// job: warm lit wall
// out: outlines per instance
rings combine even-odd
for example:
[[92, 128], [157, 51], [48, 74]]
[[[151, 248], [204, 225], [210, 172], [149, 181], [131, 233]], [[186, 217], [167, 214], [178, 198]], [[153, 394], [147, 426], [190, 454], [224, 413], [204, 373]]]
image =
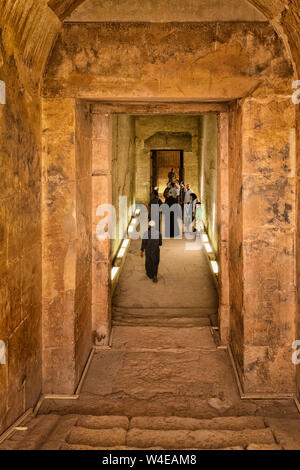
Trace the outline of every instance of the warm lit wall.
[[[135, 204], [136, 173], [135, 150], [135, 122], [134, 117], [125, 115], [117, 115], [113, 117], [113, 129], [112, 168], [112, 194], [113, 204], [116, 210], [117, 219], [116, 230], [116, 239], [112, 241], [111, 253], [113, 259], [115, 256], [122, 239], [122, 234], [126, 229], [133, 212]], [[120, 210], [119, 199], [120, 196], [127, 196], [127, 210]]]
[[200, 0], [196, 2], [193, 0], [168, 0], [166, 3], [159, 0], [148, 0], [142, 4], [139, 0], [114, 0], [113, 9], [111, 0], [86, 0], [65, 20], [74, 22], [83, 21], [105, 21], [110, 22], [115, 21], [164, 22], [183, 22], [200, 21], [204, 22], [213, 21], [264, 21], [265, 17], [246, 0], [204, 0]]
[[243, 299], [244, 295], [243, 272], [243, 217], [242, 194], [242, 167], [241, 144], [241, 130], [242, 120], [241, 109], [239, 105], [233, 105], [229, 115], [229, 173], [228, 177], [229, 187], [229, 247], [228, 252], [230, 297], [229, 301], [230, 305], [230, 342], [237, 365], [241, 371], [243, 371], [244, 337], [243, 314]]
[[77, 234], [77, 241], [75, 302], [74, 308], [75, 312], [75, 384], [79, 381], [85, 364], [91, 349], [92, 337], [92, 318], [91, 313], [92, 291], [92, 273], [91, 269], [92, 257], [92, 176], [91, 160], [92, 150], [92, 121], [90, 112], [88, 107], [78, 102], [76, 108], [76, 126], [75, 133], [76, 145], [75, 149], [76, 163], [76, 212]]
[[[40, 129], [41, 123], [39, 89], [40, 74], [59, 23], [53, 12], [49, 11], [48, 23], [44, 25], [43, 35], [51, 42], [32, 42], [34, 35], [41, 32], [38, 22], [40, 17], [45, 11], [45, 3], [29, 1], [25, 3], [14, 1], [0, 2], [0, 79], [6, 83], [6, 104], [0, 104], [0, 340], [4, 341], [7, 349], [7, 365], [0, 365], [0, 433], [12, 423], [29, 408], [35, 405], [41, 393], [42, 381], [42, 284], [41, 211], [41, 142]], [[26, 14], [34, 4], [35, 16], [28, 18]], [[36, 57], [31, 56], [34, 48]], [[27, 28], [23, 27], [27, 18]]]
[[[165, 150], [169, 149], [174, 150], [184, 149], [184, 158], [185, 182], [190, 184], [195, 193], [199, 193], [198, 164], [198, 116], [174, 116], [145, 116], [136, 118], [136, 156], [137, 160], [136, 197], [138, 203], [149, 204], [150, 190], [150, 176], [151, 172], [150, 167], [151, 163], [150, 150]], [[165, 184], [168, 179], [168, 169], [165, 176]]]
[[65, 25], [49, 59], [43, 90], [45, 96], [83, 97], [96, 99], [148, 97], [179, 98], [187, 100], [187, 98], [228, 100], [245, 96], [261, 84], [265, 89], [272, 88], [275, 76], [278, 92], [286, 92], [286, 87], [291, 87], [291, 67], [286, 58], [282, 44], [272, 27], [264, 23], [229, 23], [151, 24], [101, 23]]
[[217, 205], [217, 190], [218, 184], [217, 180], [218, 164], [218, 141], [217, 118], [216, 114], [212, 113], [202, 116], [200, 163], [201, 168], [199, 176], [200, 180], [199, 184], [201, 188], [200, 193], [203, 210], [203, 220], [214, 249], [217, 254], [218, 252], [218, 238], [217, 215], [218, 210]]
[[[59, 20], [47, 6], [47, 0], [5, 0], [0, 3], [0, 20], [2, 32], [2, 57], [0, 57], [0, 79], [5, 80], [8, 86], [8, 102], [1, 110], [1, 148], [6, 159], [1, 165], [5, 172], [5, 178], [1, 178], [1, 199], [2, 205], [0, 223], [2, 228], [0, 237], [1, 279], [8, 281], [2, 283], [1, 299], [6, 299], [1, 307], [2, 315], [1, 332], [8, 336], [7, 323], [13, 324], [14, 335], [9, 334], [11, 345], [9, 354], [11, 366], [0, 366], [0, 420], [2, 428], [8, 425], [27, 407], [37, 398], [39, 386], [39, 363], [35, 360], [40, 357], [40, 341], [36, 339], [40, 323], [34, 324], [35, 315], [24, 315], [15, 330], [15, 318], [20, 319], [20, 297], [16, 288], [11, 296], [8, 279], [18, 279], [19, 270], [16, 263], [9, 263], [10, 253], [14, 252], [23, 265], [22, 282], [32, 287], [23, 289], [22, 299], [25, 292], [31, 292], [33, 305], [40, 305], [40, 267], [39, 256], [25, 258], [30, 261], [25, 270], [21, 246], [23, 242], [29, 246], [31, 237], [31, 226], [26, 240], [19, 241], [17, 234], [20, 221], [20, 212], [14, 203], [18, 198], [12, 196], [15, 192], [15, 185], [31, 193], [33, 180], [39, 186], [39, 181], [34, 178], [35, 159], [38, 155], [39, 143], [36, 124], [39, 120], [37, 93], [40, 77], [60, 26]], [[251, 0], [272, 22], [292, 53], [295, 63], [300, 71], [299, 0], [284, 1], [270, 0]], [[62, 19], [72, 10], [71, 6], [81, 3], [73, 0], [52, 0], [48, 2]], [[202, 82], [197, 76], [193, 88], [188, 89], [189, 80], [185, 78], [183, 82], [185, 96], [199, 96], [195, 84]], [[30, 211], [30, 220], [40, 216], [37, 202], [26, 205], [26, 210]], [[21, 184], [21, 177], [17, 170], [19, 163], [24, 163], [23, 169], [30, 168]], [[146, 96], [159, 95], [158, 87], [149, 91], [147, 85], [141, 90]], [[32, 364], [34, 364], [35, 386], [30, 388]], [[10, 203], [8, 216], [14, 223], [5, 218], [3, 207]], [[26, 149], [26, 155], [35, 156], [27, 166], [24, 149]], [[184, 93], [175, 87], [174, 96], [182, 97]], [[279, 65], [282, 49], [279, 45], [276, 61]], [[262, 42], [267, 42], [265, 37], [272, 37], [273, 33], [270, 27], [270, 34], [262, 35]], [[237, 60], [237, 68], [245, 69], [243, 63]], [[12, 159], [7, 167], [7, 155], [12, 155]], [[31, 269], [31, 263], [37, 260], [37, 266]], [[215, 69], [218, 83], [223, 83]], [[28, 381], [27, 385], [22, 385], [25, 375]], [[16, 164], [13, 171], [11, 163], [14, 158]], [[9, 405], [9, 415], [5, 418], [7, 406]], [[267, 55], [262, 53], [262, 65]], [[184, 62], [179, 59], [179, 71]], [[24, 142], [28, 139], [30, 144], [24, 147]], [[214, 40], [214, 47], [219, 47], [219, 43]], [[33, 348], [27, 347], [29, 339]], [[228, 70], [228, 77], [235, 76]], [[236, 96], [241, 96], [239, 87]], [[211, 89], [217, 89], [215, 82]], [[248, 38], [250, 44], [252, 39], [250, 34]], [[8, 369], [10, 369], [10, 379], [8, 379]], [[253, 48], [255, 52], [256, 45], [254, 40]], [[246, 64], [247, 74], [250, 67]], [[215, 61], [211, 61], [211, 65], [215, 66]], [[178, 73], [173, 71], [173, 77]], [[8, 385], [10, 392], [8, 399]], [[134, 88], [131, 84], [131, 93]], [[300, 245], [297, 237], [297, 246]], [[125, 75], [120, 72], [119, 76]]]
[[230, 251], [229, 255], [231, 288], [231, 344], [240, 369], [245, 392], [268, 392], [273, 393], [284, 391], [291, 393], [295, 392], [295, 370], [291, 358], [291, 346], [295, 338], [296, 296], [294, 271], [295, 265], [295, 246], [294, 239], [296, 207], [295, 154], [296, 145], [295, 136], [295, 106], [289, 97], [278, 97], [273, 95], [273, 90], [269, 90], [269, 94], [264, 99], [248, 98], [241, 101], [231, 117], [231, 142], [229, 156], [230, 171], [229, 186], [231, 207], [230, 214]]
[[92, 129], [89, 108], [71, 99], [63, 100], [54, 100], [43, 100], [43, 117], [42, 121], [43, 167], [42, 203], [43, 217], [42, 225], [43, 231], [43, 389], [45, 393], [73, 393], [77, 384], [91, 346], [91, 229], [91, 136]]
[[[291, 159], [293, 150], [285, 127], [294, 124], [289, 118], [279, 139], [272, 143], [278, 130], [274, 117], [277, 111], [277, 107], [269, 107], [269, 103], [285, 96], [286, 102], [291, 104], [291, 83], [294, 77], [292, 67], [283, 45], [271, 26], [263, 23], [177, 24], [114, 24], [66, 25], [52, 53], [45, 78], [43, 92], [46, 97], [81, 97], [97, 99], [106, 98], [147, 98], [194, 99], [233, 100], [250, 95], [255, 104], [266, 103], [267, 113], [260, 117], [259, 125], [255, 121], [255, 109], [243, 102], [241, 127], [245, 121], [257, 132], [248, 140], [248, 128], [240, 127], [245, 134], [245, 142], [235, 144], [245, 164], [257, 150], [254, 143], [260, 127], [265, 130], [260, 137], [263, 144], [260, 157], [262, 164], [247, 182], [248, 192], [263, 194], [268, 173], [260, 177], [258, 173], [268, 166], [269, 156], [274, 154], [285, 155], [287, 160]], [[263, 251], [265, 231], [256, 230], [256, 243], [245, 236], [247, 225], [237, 212], [236, 221], [239, 226], [235, 226], [231, 246], [235, 256], [230, 262], [231, 269], [232, 293], [239, 292], [232, 307], [232, 343], [237, 362], [241, 362], [244, 376], [244, 383], [247, 390], [275, 390], [290, 391], [294, 371], [291, 366], [289, 342], [295, 333], [292, 326], [295, 321], [295, 302], [288, 305], [284, 302], [285, 294], [291, 299], [293, 294], [290, 279], [294, 272], [294, 253], [290, 246], [290, 234], [286, 230], [282, 236], [275, 236], [270, 227], [268, 244], [276, 243], [282, 247], [270, 268], [269, 257], [272, 250]], [[265, 290], [273, 291], [273, 281], [281, 283], [279, 264], [286, 259], [285, 250], [292, 254], [284, 288], [279, 289], [270, 314], [266, 313], [264, 302]], [[239, 208], [238, 181], [245, 182], [237, 161], [233, 164], [239, 180], [233, 180], [232, 214]], [[266, 326], [269, 318], [275, 331], [282, 332], [285, 328], [281, 312], [285, 309], [289, 332], [275, 335], [276, 341], [267, 346], [270, 337]], [[281, 191], [278, 196], [281, 200], [269, 202], [279, 206], [292, 205], [291, 214], [295, 208], [286, 192]], [[251, 222], [251, 206], [253, 199], [242, 197], [242, 214]], [[137, 181], [146, 181], [150, 171], [150, 158], [144, 168], [149, 173], [142, 175], [137, 168]], [[142, 202], [149, 202], [149, 191], [145, 185]], [[281, 178], [286, 176], [283, 168], [273, 173]], [[261, 262], [262, 279], [257, 280], [256, 275]], [[264, 333], [254, 335], [252, 330], [255, 326]], [[295, 219], [291, 217], [289, 227], [295, 229]], [[289, 179], [288, 185], [295, 186], [295, 180]], [[240, 263], [240, 252], [247, 263]], [[242, 276], [238, 280], [233, 274], [237, 272]], [[273, 356], [274, 360], [268, 362], [265, 358]], [[269, 207], [265, 212], [267, 225]], [[195, 161], [195, 174], [199, 167]], [[268, 265], [271, 273], [263, 269]], [[239, 139], [238, 132], [233, 139]], [[250, 156], [246, 156], [246, 147]]]

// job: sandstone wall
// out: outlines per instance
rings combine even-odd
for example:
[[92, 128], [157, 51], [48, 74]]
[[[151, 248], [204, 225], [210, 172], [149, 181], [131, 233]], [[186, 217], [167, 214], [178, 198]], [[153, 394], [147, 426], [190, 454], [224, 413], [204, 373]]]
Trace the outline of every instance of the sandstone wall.
[[[294, 126], [293, 118], [285, 106], [295, 108], [290, 99], [293, 71], [282, 43], [272, 28], [265, 23], [175, 24], [112, 24], [66, 25], [49, 60], [43, 88], [43, 96], [93, 99], [128, 98], [220, 100], [241, 99], [238, 109], [233, 112], [231, 119], [233, 154], [229, 156], [230, 166], [230, 252], [231, 342], [241, 373], [246, 391], [291, 391], [294, 371], [291, 362], [291, 339], [294, 334], [295, 304], [285, 300], [293, 297], [292, 277], [295, 271], [294, 260], [287, 268], [286, 283], [282, 284], [279, 265], [295, 259], [289, 231], [295, 229], [294, 206], [290, 193], [295, 190], [295, 180], [287, 176], [284, 164], [278, 169], [275, 162], [278, 154], [291, 162], [293, 151], [287, 129]], [[262, 197], [268, 191], [268, 206], [264, 209], [259, 205], [260, 217], [253, 216], [253, 193]], [[261, 164], [252, 176], [247, 166], [257, 155], [255, 139], [262, 144]], [[281, 226], [268, 222], [269, 212], [275, 210], [283, 221]], [[285, 189], [275, 196], [267, 182], [271, 178]], [[289, 118], [278, 127], [273, 117], [279, 109]], [[266, 292], [274, 291], [275, 284], [279, 287], [273, 302]], [[274, 160], [273, 174], [268, 173], [268, 164]], [[146, 186], [141, 200], [148, 201], [148, 190]], [[282, 103], [282, 110], [273, 105], [277, 99]], [[260, 102], [265, 103], [267, 110], [263, 115]], [[248, 127], [254, 135], [249, 139]], [[275, 341], [270, 343], [273, 329]], [[142, 172], [148, 172], [148, 162]], [[251, 233], [251, 219], [255, 236]], [[248, 101], [242, 100], [248, 96], [252, 98]], [[268, 300], [267, 307], [264, 301], [265, 295]], [[255, 275], [261, 271], [261, 279]]]
[[218, 139], [217, 118], [216, 114], [207, 114], [202, 117], [202, 130], [201, 165], [200, 184], [201, 188], [200, 192], [201, 196], [201, 201], [203, 205], [203, 220], [206, 227], [215, 252], [218, 253], [218, 238], [217, 215], [218, 208], [217, 193], [218, 183], [217, 179], [218, 167]]
[[295, 393], [295, 369], [291, 359], [291, 346], [296, 335], [295, 326], [296, 311], [295, 248], [296, 183], [295, 176], [295, 115], [296, 109], [290, 98], [272, 96], [271, 90], [270, 95], [260, 99], [250, 98], [241, 101], [231, 115], [230, 126], [229, 180], [230, 202], [230, 251], [229, 255], [230, 271], [230, 301], [231, 307], [230, 328], [231, 344], [240, 369], [244, 390], [248, 392], [268, 392], [273, 393], [284, 391]]
[[236, 362], [242, 377], [243, 371], [244, 340], [243, 305], [244, 294], [243, 271], [243, 223], [242, 186], [242, 171], [241, 138], [242, 114], [240, 104], [235, 104], [232, 108], [229, 114], [229, 169], [228, 173], [229, 187], [229, 245], [228, 249], [229, 269], [229, 286], [230, 290], [229, 294], [230, 312], [230, 342]]
[[279, 93], [285, 93], [291, 86], [291, 66], [287, 60], [282, 44], [272, 27], [264, 23], [227, 23], [151, 24], [101, 23], [99, 24], [72, 24], [65, 25], [49, 59], [43, 89], [44, 96], [75, 96], [83, 98], [104, 99], [116, 97], [124, 98], [147, 97], [179, 98], [215, 99], [225, 100], [247, 96], [253, 89], [256, 96], [275, 86]]
[[[112, 241], [111, 254], [114, 259], [122, 239], [120, 232], [124, 233], [130, 220], [135, 203], [136, 177], [135, 146], [135, 122], [134, 117], [125, 115], [118, 115], [113, 117], [113, 138], [112, 161], [112, 194], [113, 204], [116, 209], [117, 219], [116, 232], [116, 239]], [[127, 212], [120, 209], [119, 200], [119, 196], [127, 196]]]
[[167, 22], [214, 21], [265, 21], [265, 17], [246, 0], [240, 0], [237, 2], [234, 0], [203, 0], [196, 2], [193, 0], [168, 0], [168, 2], [162, 2], [159, 0], [149, 0], [141, 4], [139, 0], [106, 0], [99, 2], [99, 0], [87, 0], [76, 8], [71, 15], [67, 17], [65, 21], [72, 21], [76, 22], [91, 21], [107, 22], [118, 21], [122, 22], [127, 21]]
[[42, 203], [43, 217], [43, 374], [44, 378], [43, 391], [49, 393], [73, 393], [78, 381], [91, 346], [91, 238], [92, 234], [91, 211], [91, 146], [92, 132], [91, 119], [88, 106], [83, 108], [72, 99], [43, 100], [42, 140], [43, 146], [43, 199]]
[[[23, 321], [19, 322], [23, 295], [19, 296], [18, 289], [13, 289], [13, 296], [8, 293], [12, 291], [8, 279], [15, 280], [19, 286], [17, 263], [8, 262], [13, 251], [23, 266], [22, 283], [32, 287], [21, 292], [32, 292], [32, 302], [37, 306], [40, 302], [40, 269], [39, 255], [27, 257], [29, 264], [24, 265], [21, 246], [17, 235], [20, 225], [19, 217], [20, 212], [15, 203], [19, 199], [12, 196], [15, 192], [15, 183], [25, 191], [32, 192], [32, 185], [40, 184], [38, 179], [31, 179], [28, 175], [34, 175], [36, 170], [30, 167], [24, 182], [19, 171], [20, 162], [24, 163], [24, 170], [27, 165], [23, 152], [25, 147], [27, 156], [32, 156], [34, 160], [39, 154], [39, 138], [37, 132], [39, 118], [38, 85], [44, 65], [61, 25], [57, 17], [48, 7], [47, 2], [60, 18], [67, 16], [79, 2], [72, 0], [5, 0], [0, 3], [0, 20], [2, 31], [2, 57], [0, 61], [0, 79], [5, 80], [8, 87], [8, 102], [1, 110], [1, 147], [8, 156], [2, 166], [5, 170], [5, 178], [1, 180], [1, 227], [1, 279], [7, 279], [2, 285], [3, 293], [0, 298], [5, 299], [1, 308], [3, 312], [1, 330], [11, 343], [8, 366], [0, 366], [0, 411], [2, 427], [10, 424], [26, 407], [30, 406], [38, 394], [40, 373], [37, 359], [40, 355], [39, 320], [34, 324], [35, 314], [22, 316]], [[252, 0], [251, 3], [259, 7], [264, 14], [270, 19], [285, 42], [285, 47], [292, 52], [295, 65], [300, 70], [299, 0], [284, 1], [278, 0]], [[261, 49], [249, 34], [248, 40], [242, 44], [242, 51], [248, 43], [256, 55], [257, 50], [261, 58], [256, 68], [248, 67], [249, 63], [247, 54], [241, 54], [241, 63], [233, 57], [231, 61], [224, 62], [228, 65], [228, 77], [236, 77], [236, 72], [231, 74], [230, 63], [243, 71], [256, 70], [254, 76], [263, 78], [265, 59], [269, 54], [260, 53]], [[196, 96], [202, 81], [196, 73], [192, 86], [188, 86], [189, 81], [186, 75], [181, 82], [185, 85], [179, 89], [177, 79], [171, 91], [174, 97]], [[164, 67], [160, 64], [161, 74], [152, 73], [151, 84], [143, 89], [146, 96], [161, 95], [159, 83], [165, 86]], [[176, 34], [169, 28], [162, 28], [159, 40], [172, 43]], [[25, 207], [30, 212], [29, 221], [40, 216], [37, 202]], [[274, 71], [279, 73], [281, 66], [279, 57], [282, 53], [281, 45], [278, 45]], [[186, 65], [190, 77], [189, 49], [186, 48], [186, 61], [180, 61], [177, 70]], [[260, 43], [265, 42], [267, 51], [269, 50], [267, 38], [274, 38], [274, 32], [270, 28], [270, 34], [261, 35]], [[25, 386], [25, 377], [29, 377], [28, 384], [32, 381], [32, 364], [34, 364], [35, 387]], [[169, 56], [172, 57], [166, 68], [170, 65], [174, 65], [174, 56], [179, 50], [176, 44]], [[206, 64], [215, 65], [216, 61], [211, 60], [212, 49], [211, 47]], [[157, 49], [153, 45], [153, 38], [149, 41], [154, 57]], [[213, 44], [218, 50], [222, 43], [217, 40]], [[142, 66], [139, 70], [143, 76], [143, 81], [147, 83]], [[218, 89], [213, 82], [212, 87], [206, 86], [206, 90]], [[236, 97], [240, 96], [241, 87], [236, 87]], [[92, 80], [85, 81], [85, 93]], [[135, 86], [136, 78], [132, 78], [131, 87]], [[31, 269], [31, 263], [37, 260], [37, 265]], [[11, 317], [13, 326], [7, 330]], [[24, 147], [25, 140], [31, 141], [29, 145]], [[219, 79], [217, 84], [228, 83]], [[105, 86], [102, 96], [109, 90]], [[115, 71], [113, 78], [119, 80]], [[33, 224], [39, 226], [41, 222], [37, 221]], [[196, 50], [200, 50], [199, 44], [196, 44]], [[68, 62], [69, 70], [73, 66]], [[10, 410], [7, 416], [7, 404]], [[112, 93], [116, 93], [116, 87]], [[17, 300], [15, 305], [13, 298]]]
[[242, 145], [243, 223], [244, 297], [243, 308], [245, 342], [244, 347], [244, 386], [248, 391], [283, 390], [295, 391], [295, 369], [291, 360], [291, 346], [295, 338], [296, 292], [295, 265], [296, 250], [295, 243], [296, 213], [296, 147], [295, 118], [296, 108], [289, 97], [276, 97], [271, 93], [262, 99], [248, 98], [242, 102]]
[[[0, 365], [0, 433], [17, 419], [26, 410], [35, 405], [41, 392], [42, 382], [42, 281], [41, 197], [41, 141], [40, 130], [41, 122], [39, 88], [40, 74], [57, 30], [59, 21], [49, 9], [48, 23], [44, 25], [43, 35], [46, 41], [41, 43], [31, 43], [33, 36], [41, 31], [38, 24], [39, 18], [45, 11], [45, 2], [29, 0], [26, 5], [22, 2], [10, 1], [0, 2], [0, 80], [5, 82], [7, 91], [6, 104], [0, 106], [0, 340], [4, 341], [6, 346], [6, 365]], [[36, 17], [27, 18], [34, 2]], [[32, 57], [34, 48], [36, 56]]]

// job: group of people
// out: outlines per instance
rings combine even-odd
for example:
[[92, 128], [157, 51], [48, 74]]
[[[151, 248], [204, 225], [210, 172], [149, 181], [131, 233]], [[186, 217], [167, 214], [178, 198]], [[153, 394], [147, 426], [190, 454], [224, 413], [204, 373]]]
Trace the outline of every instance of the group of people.
[[[170, 220], [169, 227], [165, 227], [165, 236], [172, 238], [179, 236], [181, 232], [180, 222], [177, 217], [176, 212], [184, 217], [185, 232], [195, 232], [199, 237], [203, 230], [202, 213], [202, 208], [201, 203], [198, 199], [197, 195], [193, 192], [189, 184], [185, 185], [183, 181], [180, 182], [172, 168], [168, 175], [169, 180], [163, 194], [166, 203], [172, 210], [170, 213]], [[160, 258], [160, 246], [162, 246], [161, 225], [160, 218], [158, 224], [154, 220], [150, 220], [148, 230], [143, 237], [141, 249], [141, 254], [142, 258], [146, 253], [146, 262], [145, 264], [147, 276], [154, 282], [158, 282], [157, 275]], [[158, 189], [156, 186], [153, 190], [150, 202], [149, 213], [151, 219], [151, 210], [154, 204], [161, 206], [163, 202], [159, 195]]]

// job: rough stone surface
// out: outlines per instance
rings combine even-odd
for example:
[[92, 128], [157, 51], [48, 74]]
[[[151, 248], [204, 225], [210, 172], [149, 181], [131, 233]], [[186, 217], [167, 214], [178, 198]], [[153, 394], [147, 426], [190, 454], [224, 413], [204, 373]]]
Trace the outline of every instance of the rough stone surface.
[[222, 23], [154, 24], [98, 23], [100, 24], [66, 24], [54, 48], [48, 64], [43, 87], [43, 94], [49, 97], [62, 96], [98, 99], [117, 98], [177, 98], [185, 99], [197, 97], [197, 100], [229, 100], [246, 96], [253, 91], [257, 95], [268, 94], [270, 89], [276, 89], [279, 94], [290, 91], [292, 76], [292, 69], [281, 42], [270, 25], [262, 23]]
[[[158, 275], [158, 283], [154, 284], [147, 278], [145, 270], [145, 259], [140, 257], [141, 240], [132, 241], [119, 281], [113, 300], [113, 308], [116, 315], [120, 308], [128, 312], [127, 317], [137, 315], [140, 308], [141, 315], [150, 316], [151, 309], [154, 315], [157, 310], [163, 321], [163, 313], [158, 310], [165, 309], [165, 314], [179, 318], [188, 318], [190, 310], [193, 318], [217, 312], [218, 304], [218, 294], [207, 261], [203, 245], [197, 243], [193, 240], [183, 240], [164, 240], [161, 249], [161, 258]], [[174, 291], [174, 286], [181, 287]], [[176, 258], [176, 265], [173, 264]]]
[[[3, 300], [0, 331], [9, 349], [10, 359], [8, 365], [0, 367], [0, 411], [1, 429], [7, 427], [27, 408], [35, 403], [41, 390], [41, 282], [42, 278], [40, 188], [41, 159], [39, 86], [46, 61], [62, 25], [58, 18], [65, 19], [81, 2], [74, 0], [8, 0], [0, 4], [1, 44], [0, 60], [1, 78], [6, 82], [8, 95], [7, 104], [1, 108], [1, 150], [5, 177], [1, 178], [1, 197], [0, 220], [1, 298]], [[282, 308], [282, 297], [293, 295], [290, 285], [290, 273], [286, 278], [287, 290], [277, 288], [282, 277], [267, 277], [263, 269], [262, 286], [256, 298], [251, 291], [245, 305], [249, 305], [254, 297], [253, 317], [263, 304], [263, 292], [275, 291], [280, 307], [275, 309], [272, 303], [270, 318], [265, 309], [255, 339], [251, 335], [253, 318], [246, 317], [245, 326], [239, 315], [242, 311], [243, 288], [237, 280], [242, 278], [242, 264], [240, 246], [242, 230], [237, 223], [231, 233], [233, 258], [231, 276], [236, 282], [231, 298], [233, 304], [232, 327], [232, 340], [235, 356], [243, 369], [243, 359], [244, 325], [250, 336], [246, 334], [248, 348], [244, 359], [248, 372], [254, 371], [255, 388], [262, 389], [273, 372], [278, 379], [277, 366], [283, 374], [285, 382], [276, 385], [284, 388], [286, 383], [290, 385], [290, 370], [285, 371], [284, 364], [290, 364], [290, 354], [286, 355], [287, 345], [291, 339], [287, 334], [277, 334], [281, 328], [286, 332], [294, 321], [289, 317], [285, 323], [285, 312], [295, 312], [295, 304]], [[258, 7], [274, 25], [283, 41], [287, 52], [293, 60], [294, 70], [300, 70], [299, 0], [291, 0], [288, 4], [283, 0], [252, 0], [251, 3]], [[231, 69], [226, 68], [228, 64], [238, 64], [244, 70], [254, 70], [274, 78], [269, 69], [281, 76], [285, 68], [280, 58], [282, 51], [278, 41], [273, 49], [275, 60], [261, 72], [268, 54], [265, 49], [261, 49], [250, 33], [241, 43], [244, 51], [246, 41], [259, 58], [251, 68], [246, 53], [233, 58], [227, 53], [228, 61], [220, 61], [220, 69], [231, 77]], [[162, 75], [157, 74], [156, 66], [142, 92], [151, 98], [159, 86], [152, 83], [159, 75], [163, 78], [163, 89], [170, 79], [164, 80], [164, 73], [167, 67], [174, 74], [173, 60], [165, 66], [159, 65]], [[217, 51], [205, 60], [200, 59], [196, 64], [194, 81], [198, 84], [210, 74], [198, 77], [197, 70], [210, 70], [220, 56]], [[273, 226], [268, 225], [268, 231], [283, 230], [289, 208], [282, 208], [280, 201]], [[195, 87], [189, 90], [190, 81], [183, 73], [185, 85], [183, 92], [174, 86], [168, 96], [178, 97], [195, 95]], [[269, 263], [278, 266], [277, 272], [284, 271], [295, 272], [294, 266], [282, 269], [281, 260], [274, 259], [274, 251], [279, 239], [275, 237], [268, 257]], [[77, 77], [87, 90], [92, 79], [79, 73], [83, 61], [79, 58]], [[240, 180], [238, 170], [230, 183], [237, 189], [234, 200], [239, 201]], [[179, 51], [178, 63], [186, 65], [192, 61], [186, 48], [184, 52]], [[283, 253], [282, 258], [291, 258], [287, 244], [288, 234], [284, 231], [284, 242], [280, 244]], [[275, 337], [280, 346], [275, 348], [266, 346], [271, 330], [275, 331]], [[217, 41], [215, 34], [211, 44], [218, 49], [222, 48], [223, 36], [219, 27]], [[281, 87], [282, 80], [275, 80], [277, 89], [289, 96], [291, 78], [289, 74], [287, 89]], [[256, 261], [263, 254], [259, 249], [255, 256], [250, 255], [249, 264], [258, 272]], [[129, 63], [128, 70], [118, 70], [119, 74], [131, 78], [131, 63], [126, 56], [125, 64]], [[165, 41], [173, 42], [177, 52], [178, 42], [168, 38], [168, 32], [160, 26]], [[232, 211], [235, 221], [242, 217], [241, 204], [238, 202], [236, 214]], [[264, 367], [265, 357], [277, 358], [270, 367]], [[275, 34], [270, 26], [267, 41], [261, 34], [261, 42], [268, 42]], [[73, 65], [66, 61], [62, 66], [66, 72], [73, 69]], [[249, 88], [249, 78], [242, 80], [242, 91]], [[201, 50], [193, 32], [192, 36], [196, 50]], [[131, 93], [139, 76], [130, 82]], [[261, 360], [256, 364], [253, 358], [257, 355], [256, 346]], [[261, 205], [258, 217], [266, 210]], [[241, 87], [236, 87], [237, 93], [241, 97]], [[148, 70], [153, 70], [151, 65], [142, 77], [147, 77]], [[109, 79], [114, 87], [115, 75]], [[272, 188], [268, 184], [267, 193], [272, 193]], [[181, 61], [183, 54], [187, 56], [187, 61]], [[63, 307], [68, 303], [68, 299], [63, 299]], [[224, 83], [216, 73], [219, 84]], [[206, 87], [204, 97], [210, 96]], [[279, 142], [276, 152], [283, 148]], [[265, 186], [260, 182], [259, 191]], [[262, 247], [266, 238], [260, 240]], [[269, 132], [273, 137], [278, 132]], [[247, 280], [252, 276], [247, 271]], [[295, 144], [299, 149], [299, 138]], [[235, 80], [230, 86], [237, 86]], [[269, 115], [275, 113], [269, 108]], [[8, 395], [8, 389], [15, 391]], [[273, 159], [278, 160], [274, 152]], [[83, 357], [77, 363], [82, 364]], [[148, 37], [148, 44], [153, 44]], [[259, 179], [255, 174], [256, 184]], [[257, 74], [254, 80], [257, 84]]]
[[139, 1], [125, 0], [115, 2], [112, 9], [110, 0], [102, 1], [100, 4], [98, 0], [87, 0], [81, 4], [64, 20], [67, 22], [76, 22], [97, 21], [101, 22], [124, 21], [169, 22], [212, 21], [265, 21], [266, 19], [258, 10], [245, 0], [239, 1], [238, 5], [234, 0], [204, 0], [195, 3], [191, 0], [171, 0], [167, 4], [163, 4], [158, 0], [152, 0], [146, 3], [142, 7]]

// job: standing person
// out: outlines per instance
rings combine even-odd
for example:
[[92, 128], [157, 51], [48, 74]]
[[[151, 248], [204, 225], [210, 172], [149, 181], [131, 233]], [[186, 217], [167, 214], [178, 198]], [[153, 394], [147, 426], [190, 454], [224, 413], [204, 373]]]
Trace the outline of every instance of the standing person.
[[203, 212], [202, 209], [202, 205], [200, 201], [199, 201], [196, 203], [195, 220], [196, 236], [199, 237], [201, 236], [204, 230], [204, 227], [202, 217]]
[[[159, 194], [157, 190], [155, 189], [154, 189], [150, 203], [149, 208], [149, 216], [152, 220], [153, 215], [152, 214], [152, 205], [157, 205], [161, 206], [163, 203], [161, 199], [159, 198]], [[160, 215], [162, 214], [159, 214], [159, 232], [161, 231], [160, 228], [161, 224]]]
[[187, 184], [185, 189], [184, 198], [184, 218], [185, 232], [189, 232], [191, 221], [192, 223], [192, 218], [190, 202], [191, 202], [190, 196], [193, 192], [190, 186], [190, 184]]
[[142, 241], [141, 252], [141, 257], [144, 257], [144, 252], [146, 256], [145, 262], [146, 274], [154, 283], [158, 282], [157, 276], [158, 272], [158, 268], [160, 260], [160, 246], [162, 246], [162, 238], [160, 233], [155, 227], [155, 222], [151, 220], [149, 223], [148, 231], [144, 233]]
[[174, 168], [172, 168], [170, 172], [168, 174], [169, 182], [172, 182], [173, 180], [176, 176], [175, 171], [174, 173]]
[[185, 186], [183, 181], [181, 181], [180, 184], [179, 202], [181, 209], [182, 213], [182, 217], [184, 220], [184, 206], [185, 190], [186, 192]]
[[187, 184], [186, 187], [184, 202], [185, 204], [189, 204], [190, 200], [190, 196], [193, 192], [190, 186], [190, 184]]
[[[192, 218], [192, 222], [194, 222], [196, 214], [196, 205], [198, 201], [197, 199], [197, 195], [195, 193], [191, 193], [190, 196], [190, 201]], [[193, 233], [194, 231], [195, 233], [196, 229], [193, 224]]]
[[171, 190], [170, 188], [169, 194], [166, 200], [166, 204], [169, 206], [170, 210], [170, 216], [169, 220], [170, 224], [169, 228], [167, 223], [165, 226], [165, 236], [168, 237], [172, 238], [177, 237], [180, 235], [180, 228], [178, 224], [178, 216], [180, 212], [180, 207], [178, 203], [177, 192], [175, 186], [175, 182], [171, 183]]
[[185, 195], [186, 189], [183, 181], [181, 181], [180, 186], [180, 193], [179, 200], [182, 207], [183, 207], [183, 206], [185, 199]]
[[172, 183], [168, 182], [163, 194], [163, 196], [165, 199], [165, 201], [168, 197], [171, 186], [171, 184]]
[[177, 178], [175, 181], [175, 187], [177, 194], [177, 200], [178, 204], [180, 202], [179, 197], [180, 199], [180, 186], [179, 181]]
[[176, 187], [175, 182], [172, 182], [171, 185], [169, 193], [173, 199], [177, 200], [176, 201], [177, 203], [178, 191]]

